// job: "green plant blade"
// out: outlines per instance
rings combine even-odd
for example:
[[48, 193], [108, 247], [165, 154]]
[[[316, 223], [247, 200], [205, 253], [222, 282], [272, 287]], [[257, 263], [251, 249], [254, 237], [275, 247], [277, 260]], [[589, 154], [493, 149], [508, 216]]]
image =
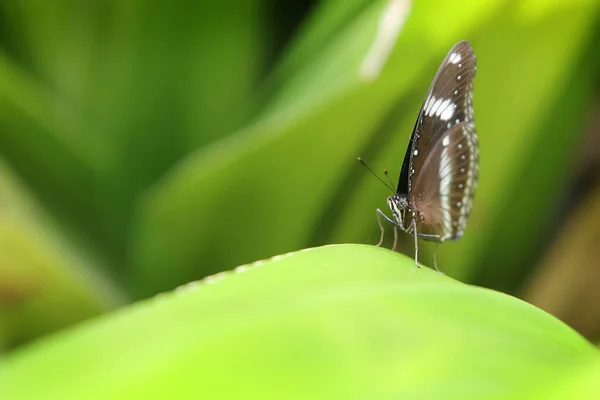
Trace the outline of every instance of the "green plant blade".
[[50, 6], [9, 0], [1, 5], [4, 38], [0, 55], [0, 146], [5, 157], [16, 166], [19, 174], [43, 199], [45, 204], [98, 246], [112, 261], [108, 266], [119, 272], [124, 268], [132, 201], [167, 169], [185, 154], [234, 132], [244, 123], [255, 104], [254, 88], [263, 71], [271, 44], [265, 0], [204, 2], [112, 1], [76, 4], [69, 0], [57, 0]]
[[[358, 45], [354, 38], [374, 30], [376, 16], [370, 14], [359, 18], [329, 45], [332, 54], [326, 56], [336, 62], [320, 72], [317, 77], [304, 73], [277, 95], [257, 122], [216, 145], [204, 148], [180, 162], [144, 196], [138, 207], [138, 218], [134, 227], [132, 259], [134, 273], [131, 279], [141, 288], [140, 295], [147, 295], [249, 261], [300, 248], [309, 234], [319, 209], [335, 187], [333, 183], [350, 160], [354, 160], [361, 141], [360, 134], [381, 114], [376, 93], [360, 84], [357, 72], [369, 40], [361, 37]], [[306, 90], [309, 79], [321, 81], [333, 71], [340, 71], [323, 89], [316, 83], [309, 83], [313, 91]], [[204, 266], [213, 270], [198, 270], [198, 259], [210, 261]], [[356, 140], [341, 141], [339, 136], [356, 134]], [[311, 64], [311, 71], [324, 63], [320, 57]], [[356, 117], [343, 120], [348, 113]], [[335, 55], [342, 55], [342, 59], [334, 59]], [[324, 168], [330, 172], [323, 177]]]
[[361, 245], [335, 245], [286, 254], [196, 282], [54, 336], [9, 355], [1, 367], [0, 397], [14, 400], [43, 397], [68, 399], [133, 398], [404, 398], [486, 399], [515, 398], [518, 394], [529, 393], [599, 356], [596, 349], [564, 324], [539, 309], [505, 294], [462, 284], [427, 268], [416, 268], [411, 259], [384, 249]]
[[600, 398], [600, 359], [596, 358], [594, 360], [570, 371], [561, 379], [541, 388], [530, 398], [535, 398], [551, 400], [574, 399], [595, 399]]
[[102, 270], [97, 261], [86, 252], [82, 243], [65, 235], [37, 203], [1, 159], [0, 161], [0, 285], [0, 348], [34, 338], [106, 311], [123, 303], [124, 299], [118, 288], [98, 272]]

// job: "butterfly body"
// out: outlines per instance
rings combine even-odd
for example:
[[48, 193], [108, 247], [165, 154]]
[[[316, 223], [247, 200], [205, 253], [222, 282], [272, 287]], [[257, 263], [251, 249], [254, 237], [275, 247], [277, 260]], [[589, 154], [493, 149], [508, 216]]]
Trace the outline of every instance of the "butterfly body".
[[457, 240], [462, 236], [470, 213], [478, 176], [478, 141], [475, 127], [472, 104], [473, 84], [476, 68], [476, 60], [473, 50], [468, 42], [462, 40], [451, 49], [439, 68], [421, 108], [407, 148], [395, 195], [389, 197], [387, 202], [394, 219], [387, 218], [379, 209], [377, 213], [402, 230], [415, 236], [415, 247], [417, 247], [417, 237], [440, 243], [449, 240]]

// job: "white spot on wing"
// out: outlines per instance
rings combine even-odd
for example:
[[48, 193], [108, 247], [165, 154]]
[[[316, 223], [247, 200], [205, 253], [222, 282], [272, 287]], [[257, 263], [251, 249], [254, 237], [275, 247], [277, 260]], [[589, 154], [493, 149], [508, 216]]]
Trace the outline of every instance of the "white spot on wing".
[[446, 121], [450, 120], [454, 114], [454, 112], [456, 108], [456, 104], [453, 103], [448, 100], [447, 101], [448, 103], [442, 111], [441, 111], [439, 116], [441, 120]]
[[424, 106], [425, 115], [429, 115], [431, 111], [432, 106], [436, 99], [435, 96], [432, 95], [427, 98], [427, 99]]
[[450, 56], [448, 61], [453, 64], [456, 64], [460, 62], [462, 58], [460, 54], [458, 53], [452, 53]]
[[[437, 99], [436, 99], [434, 103], [432, 99], [432, 103], [427, 114], [430, 116], [433, 116], [442, 103], [443, 99], [441, 98]], [[434, 98], [433, 95], [432, 98]]]
[[436, 111], [435, 115], [439, 117], [442, 112], [447, 108], [450, 103], [450, 100], [448, 99], [444, 99], [440, 104], [440, 105]]
[[[467, 135], [467, 142], [466, 142], [468, 150], [466, 159], [468, 159], [468, 163], [467, 178], [464, 185], [461, 182], [458, 186], [459, 189], [463, 190], [462, 195], [462, 201], [460, 202], [460, 206], [456, 205], [460, 208], [459, 229], [459, 233], [462, 233], [466, 226], [468, 217], [472, 208], [472, 199], [477, 182], [477, 176], [478, 164], [477, 160], [478, 156], [478, 151], [475, 139], [476, 133], [472, 130], [464, 129], [463, 134]], [[460, 169], [464, 171], [464, 167]]]
[[450, 237], [452, 230], [452, 219], [450, 203], [450, 193], [452, 177], [452, 163], [450, 159], [447, 143], [449, 143], [449, 138], [447, 135], [442, 143], [444, 146], [441, 156], [441, 160], [439, 173], [440, 181], [440, 195], [441, 207], [443, 218], [444, 232], [439, 239], [442, 241]]

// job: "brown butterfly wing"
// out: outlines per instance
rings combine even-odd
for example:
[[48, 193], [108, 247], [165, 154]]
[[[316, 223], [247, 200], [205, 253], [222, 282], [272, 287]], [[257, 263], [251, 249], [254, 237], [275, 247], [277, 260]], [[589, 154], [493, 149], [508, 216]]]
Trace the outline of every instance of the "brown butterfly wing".
[[427, 155], [448, 129], [461, 122], [467, 122], [474, 125], [472, 102], [473, 80], [476, 69], [476, 59], [472, 48], [467, 41], [460, 41], [450, 50], [438, 70], [419, 113], [411, 138], [409, 148], [406, 154], [397, 190], [398, 194], [410, 194], [413, 190], [413, 177], [416, 172], [422, 170]]
[[[417, 235], [439, 241], [459, 238], [465, 228], [477, 179], [478, 158], [477, 139], [475, 130], [472, 104], [473, 82], [476, 70], [476, 60], [473, 50], [468, 42], [463, 41], [456, 44], [449, 52], [439, 68], [420, 111], [411, 139], [410, 149], [406, 155], [399, 182], [398, 193], [407, 192], [412, 210], [405, 225], [409, 226], [414, 215], [417, 220]], [[403, 192], [402, 184], [407, 186]]]
[[424, 161], [423, 166], [416, 175], [410, 200], [412, 205], [417, 212], [417, 233], [423, 235], [433, 235], [439, 237], [431, 239], [441, 242], [450, 239], [456, 240], [462, 236], [471, 208], [478, 177], [478, 145], [477, 136], [471, 124], [467, 122], [460, 122], [445, 132], [435, 144]]

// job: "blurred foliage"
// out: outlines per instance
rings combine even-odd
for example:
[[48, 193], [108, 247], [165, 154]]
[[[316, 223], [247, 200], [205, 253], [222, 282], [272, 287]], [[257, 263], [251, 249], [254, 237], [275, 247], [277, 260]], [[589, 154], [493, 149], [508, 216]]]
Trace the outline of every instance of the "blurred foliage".
[[[446, 52], [457, 40], [469, 39], [478, 58], [474, 103], [480, 142], [480, 180], [466, 234], [459, 242], [441, 245], [438, 260], [443, 271], [456, 279], [516, 294], [544, 280], [544, 268], [534, 268], [541, 254], [570, 261], [569, 252], [578, 252], [577, 264], [598, 268], [594, 255], [573, 244], [554, 254], [552, 232], [563, 228], [566, 204], [574, 210], [580, 204], [572, 197], [573, 168], [585, 139], [587, 116], [591, 113], [600, 66], [599, 0], [496, 0], [486, 1], [335, 0], [278, 2], [260, 0], [207, 2], [87, 1], [56, 0], [51, 2], [4, 0], [0, 10], [0, 347], [8, 348], [127, 303], [239, 265], [294, 250], [329, 243], [375, 243], [380, 235], [374, 209], [385, 208], [386, 188], [355, 162], [360, 155], [377, 171], [387, 167], [396, 179], [416, 115], [435, 71]], [[595, 306], [588, 308], [576, 320], [599, 321]], [[429, 266], [432, 247], [424, 244], [419, 259]], [[402, 235], [402, 252], [412, 253], [412, 238]], [[593, 322], [585, 332], [600, 332], [600, 322]], [[589, 379], [586, 371], [572, 381]]]
[[531, 303], [547, 311], [563, 320], [586, 336], [591, 338], [600, 337], [600, 293], [597, 286], [600, 281], [600, 269], [597, 264], [588, 260], [600, 260], [600, 248], [597, 241], [600, 235], [600, 185], [598, 185], [572, 217], [567, 220], [551, 249], [545, 256], [538, 269], [537, 273], [527, 286], [524, 298]]

